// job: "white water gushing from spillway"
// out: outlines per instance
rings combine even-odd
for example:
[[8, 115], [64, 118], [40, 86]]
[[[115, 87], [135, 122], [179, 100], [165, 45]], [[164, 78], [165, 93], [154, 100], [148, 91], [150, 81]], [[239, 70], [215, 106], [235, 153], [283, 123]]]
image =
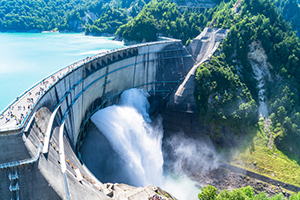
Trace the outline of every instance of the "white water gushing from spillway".
[[126, 163], [124, 167], [136, 186], [143, 186], [151, 184], [159, 184], [162, 182], [163, 166], [163, 157], [161, 147], [163, 133], [160, 128], [151, 127], [149, 123], [151, 121], [148, 114], [149, 105], [146, 94], [136, 89], [132, 89], [124, 92], [121, 96], [121, 105], [114, 105], [100, 110], [90, 118], [93, 122], [109, 141], [112, 147], [116, 152]]
[[201, 191], [195, 185], [195, 183], [186, 176], [177, 166], [183, 158], [187, 162], [187, 157], [192, 156], [193, 160], [197, 160], [197, 153], [190, 152], [190, 148], [186, 150], [192, 155], [187, 155], [183, 147], [185, 145], [191, 145], [191, 141], [188, 141], [183, 138], [177, 138], [181, 141], [174, 142], [175, 137], [172, 138], [172, 148], [176, 154], [176, 160], [168, 161], [169, 165], [176, 166], [176, 169], [168, 170], [163, 171], [164, 159], [162, 148], [162, 140], [163, 134], [162, 119], [159, 119], [152, 123], [148, 114], [149, 104], [147, 98], [149, 94], [137, 89], [131, 89], [124, 92], [121, 96], [120, 104], [111, 106], [100, 110], [91, 117], [92, 121], [108, 140], [111, 146], [123, 161], [123, 164], [118, 171], [122, 171], [122, 175], [129, 177], [128, 183], [138, 187], [140, 186], [155, 185], [160, 187], [173, 195], [180, 200], [191, 199], [197, 199], [197, 194]]

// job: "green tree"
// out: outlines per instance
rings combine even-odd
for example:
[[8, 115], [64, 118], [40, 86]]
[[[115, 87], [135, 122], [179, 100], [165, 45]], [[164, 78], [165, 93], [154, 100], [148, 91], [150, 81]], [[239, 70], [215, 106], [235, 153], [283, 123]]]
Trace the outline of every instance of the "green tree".
[[290, 197], [290, 200], [299, 200], [300, 198], [300, 192], [296, 194], [295, 194]]
[[214, 187], [210, 185], [206, 185], [204, 189], [201, 189], [201, 193], [198, 194], [198, 199], [201, 200], [212, 200], [216, 199], [217, 195], [217, 189]]
[[283, 106], [281, 106], [278, 108], [277, 115], [278, 117], [281, 122], [282, 122], [287, 114], [287, 112]]

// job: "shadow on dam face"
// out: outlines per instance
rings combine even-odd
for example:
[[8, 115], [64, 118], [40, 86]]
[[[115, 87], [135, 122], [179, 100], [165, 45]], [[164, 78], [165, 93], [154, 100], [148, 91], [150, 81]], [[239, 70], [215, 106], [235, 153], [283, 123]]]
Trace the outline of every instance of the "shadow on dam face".
[[109, 142], [106, 138], [98, 129], [92, 122], [88, 130], [85, 137], [83, 145], [81, 148], [81, 155], [83, 160], [85, 164], [89, 169], [100, 181], [104, 183], [108, 182], [117, 183], [115, 182], [122, 183], [127, 183], [133, 185], [135, 184], [130, 181], [130, 176], [126, 172], [123, 167], [125, 163], [124, 162], [111, 146]]

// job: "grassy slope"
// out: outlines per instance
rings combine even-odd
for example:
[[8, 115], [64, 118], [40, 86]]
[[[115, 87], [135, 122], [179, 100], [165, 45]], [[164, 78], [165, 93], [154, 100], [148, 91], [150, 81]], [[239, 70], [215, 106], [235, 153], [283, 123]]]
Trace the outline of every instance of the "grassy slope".
[[[280, 151], [276, 147], [274, 143], [272, 151], [268, 146], [268, 140], [269, 134], [265, 133], [264, 128], [264, 121], [260, 120], [256, 127], [252, 127], [251, 135], [243, 144], [234, 150], [235, 152], [232, 158], [231, 164], [241, 167], [246, 169], [269, 177], [278, 180], [295, 185], [300, 186], [300, 172], [299, 159], [291, 159], [296, 157], [290, 153]], [[273, 137], [277, 135], [272, 133]]]

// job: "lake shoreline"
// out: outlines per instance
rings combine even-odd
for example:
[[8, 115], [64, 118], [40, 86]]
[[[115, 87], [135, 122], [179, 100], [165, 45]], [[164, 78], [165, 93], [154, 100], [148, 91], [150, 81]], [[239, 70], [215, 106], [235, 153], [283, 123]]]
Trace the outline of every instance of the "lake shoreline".
[[113, 40], [116, 41], [121, 42], [125, 45], [127, 46], [130, 45], [134, 45], [142, 43], [140, 42], [134, 41], [130, 41], [118, 36], [114, 34], [106, 33], [100, 34], [102, 35], [92, 34], [94, 33], [86, 34], [85, 32], [67, 31], [58, 31], [52, 30], [46, 31], [42, 31], [35, 29], [27, 31], [9, 30], [0, 30], [0, 33], [49, 33], [66, 34], [83, 34], [84, 36], [97, 37], [113, 37], [112, 41]]

